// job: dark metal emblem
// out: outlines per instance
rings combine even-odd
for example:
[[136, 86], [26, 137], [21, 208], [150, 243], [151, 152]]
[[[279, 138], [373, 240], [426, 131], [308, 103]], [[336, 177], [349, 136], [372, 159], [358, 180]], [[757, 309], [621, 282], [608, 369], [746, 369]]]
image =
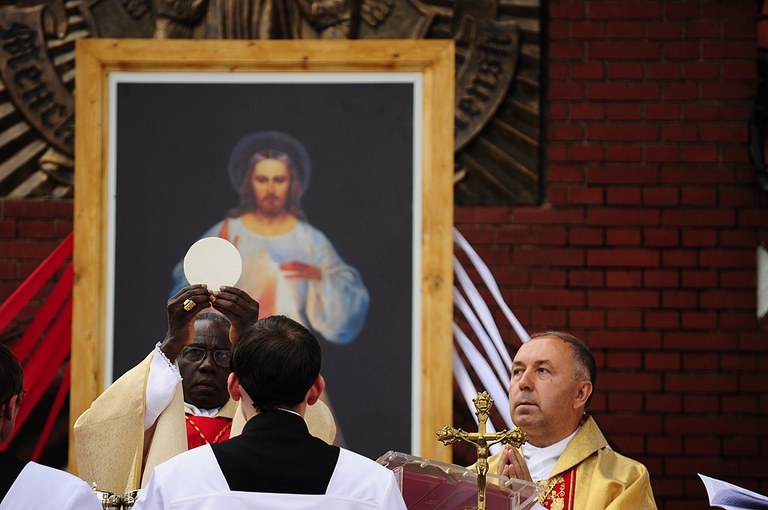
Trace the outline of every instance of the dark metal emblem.
[[65, 86], [46, 52], [43, 25], [43, 11], [46, 6], [38, 5], [30, 8], [16, 10], [12, 19], [7, 19], [5, 15], [0, 25], [0, 75], [11, 99], [23, 116], [37, 131], [40, 135], [57, 149], [71, 156], [74, 155], [74, 103], [72, 94]]
[[231, 38], [350, 38], [381, 39], [454, 38], [457, 51], [455, 112], [456, 202], [468, 204], [512, 203], [529, 205], [540, 200], [540, 58], [539, 51], [540, 1], [533, 0], [522, 5], [496, 0], [186, 0], [17, 0], [16, 5], [0, 6], [0, 196], [72, 196], [74, 137], [74, 41], [80, 37]]

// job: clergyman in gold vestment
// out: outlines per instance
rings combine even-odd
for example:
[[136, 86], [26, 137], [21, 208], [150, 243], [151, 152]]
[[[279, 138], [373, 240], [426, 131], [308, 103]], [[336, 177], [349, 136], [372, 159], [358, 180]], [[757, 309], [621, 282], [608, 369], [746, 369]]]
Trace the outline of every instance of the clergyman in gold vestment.
[[656, 506], [647, 469], [643, 464], [623, 456], [611, 449], [593, 418], [584, 413], [592, 394], [596, 368], [594, 356], [585, 344], [570, 334], [551, 331], [535, 335], [519, 349], [513, 362], [510, 386], [510, 410], [514, 424], [528, 434], [528, 442], [518, 450], [506, 444], [502, 452], [490, 458], [489, 469], [506, 476], [538, 482], [544, 488], [534, 509], [564, 510], [655, 510]]
[[[99, 490], [122, 494], [145, 486], [155, 466], [188, 449], [188, 433], [191, 440], [195, 433], [207, 442], [216, 442], [219, 438], [213, 435], [206, 438], [200, 428], [193, 424], [208, 419], [224, 421], [225, 438], [239, 435], [245, 422], [236, 402], [230, 400], [226, 387], [231, 341], [244, 329], [258, 319], [258, 304], [244, 291], [228, 286], [214, 294], [203, 285], [193, 285], [182, 289], [168, 301], [168, 331], [164, 340], [138, 365], [127, 372], [110, 386], [75, 423], [74, 434], [79, 476]], [[310, 433], [329, 443], [333, 442], [336, 432], [334, 420], [327, 407], [320, 402], [309, 408], [305, 416]], [[222, 315], [202, 313], [210, 305]]]

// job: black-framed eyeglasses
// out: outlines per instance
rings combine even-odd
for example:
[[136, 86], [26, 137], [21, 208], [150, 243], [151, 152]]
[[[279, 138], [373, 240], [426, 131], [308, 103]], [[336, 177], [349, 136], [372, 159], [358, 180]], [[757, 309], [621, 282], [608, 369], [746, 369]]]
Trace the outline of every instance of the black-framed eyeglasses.
[[181, 356], [184, 361], [191, 363], [201, 363], [206, 357], [208, 352], [212, 352], [214, 362], [220, 367], [228, 369], [230, 368], [230, 361], [232, 354], [231, 349], [223, 349], [211, 350], [193, 346], [185, 346], [182, 351]]

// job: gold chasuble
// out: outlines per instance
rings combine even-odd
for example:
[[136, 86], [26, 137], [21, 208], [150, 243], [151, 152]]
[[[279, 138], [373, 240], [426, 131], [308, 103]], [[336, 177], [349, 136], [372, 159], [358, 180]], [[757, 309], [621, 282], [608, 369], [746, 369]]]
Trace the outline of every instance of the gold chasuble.
[[[593, 418], [585, 414], [580, 428], [557, 461], [549, 479], [538, 482], [544, 488], [539, 498], [541, 505], [550, 510], [593, 510], [597, 509], [614, 510], [655, 510], [656, 506], [647, 470], [643, 464], [623, 456], [610, 449], [607, 442]], [[496, 473], [500, 454], [489, 458], [490, 471]]]
[[[152, 428], [144, 432], [144, 416], [146, 387], [153, 351], [145, 360], [118, 379], [94, 401], [90, 408], [77, 419], [74, 428], [74, 434], [78, 475], [89, 484], [95, 483], [98, 490], [121, 494], [146, 486], [153, 468], [157, 465], [188, 449], [187, 426], [182, 385], [178, 383], [172, 400], [160, 415]], [[319, 401], [314, 405], [307, 407], [305, 417], [310, 433], [331, 444], [336, 434], [336, 427], [333, 417], [326, 405]], [[240, 435], [245, 422], [237, 402], [230, 400], [218, 412], [216, 417], [232, 419], [230, 437]]]

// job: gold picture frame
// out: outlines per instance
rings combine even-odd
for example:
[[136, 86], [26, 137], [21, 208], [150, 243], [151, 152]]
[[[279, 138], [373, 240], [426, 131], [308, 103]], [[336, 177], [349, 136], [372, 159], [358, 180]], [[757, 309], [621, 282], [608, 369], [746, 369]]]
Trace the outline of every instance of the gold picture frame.
[[[420, 136], [421, 158], [421, 182], [413, 188], [420, 191], [421, 210], [413, 213], [420, 221], [420, 256], [413, 261], [420, 266], [411, 268], [419, 292], [413, 293], [419, 321], [413, 328], [420, 364], [412, 373], [419, 378], [417, 422], [411, 435], [420, 451], [413, 452], [428, 458], [450, 462], [451, 450], [437, 443], [435, 432], [452, 419], [451, 323], [452, 319], [453, 142], [454, 46], [451, 40], [319, 41], [207, 41], [131, 39], [83, 39], [76, 42], [76, 155], [74, 221], [75, 242], [74, 255], [72, 378], [70, 409], [70, 425], [105, 388], [107, 314], [110, 301], [107, 279], [109, 233], [108, 196], [111, 191], [108, 172], [112, 123], [110, 116], [110, 73], [177, 73], [181, 82], [190, 73], [418, 73], [421, 78], [421, 123], [414, 126], [414, 136]], [[72, 436], [70, 432], [70, 467], [76, 471]]]

